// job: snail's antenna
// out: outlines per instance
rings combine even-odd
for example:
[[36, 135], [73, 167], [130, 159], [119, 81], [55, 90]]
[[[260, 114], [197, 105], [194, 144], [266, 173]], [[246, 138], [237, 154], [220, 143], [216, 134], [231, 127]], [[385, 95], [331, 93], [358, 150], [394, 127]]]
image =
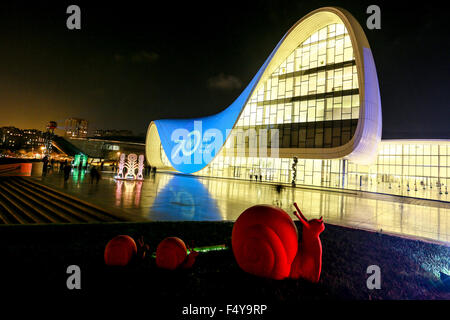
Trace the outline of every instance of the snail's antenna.
[[138, 244], [141, 246], [144, 246], [144, 239], [143, 235], [141, 235], [138, 240]]
[[304, 220], [305, 222], [309, 222], [308, 221], [304, 216], [298, 206], [297, 203], [294, 202], [294, 206], [297, 210], [298, 211], [293, 213], [296, 214], [296, 215], [300, 220]]
[[303, 220], [299, 214], [298, 215], [297, 211], [293, 211], [293, 213], [301, 222]]

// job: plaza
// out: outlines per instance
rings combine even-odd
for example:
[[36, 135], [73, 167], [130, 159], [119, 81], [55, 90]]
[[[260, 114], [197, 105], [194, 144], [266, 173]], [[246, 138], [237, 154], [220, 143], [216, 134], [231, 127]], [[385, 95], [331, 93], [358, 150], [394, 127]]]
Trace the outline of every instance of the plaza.
[[62, 175], [58, 173], [35, 179], [47, 186], [72, 195], [110, 211], [139, 217], [147, 221], [235, 221], [244, 210], [256, 204], [269, 204], [279, 206], [289, 213], [293, 211], [293, 203], [297, 202], [307, 218], [318, 218], [322, 215], [326, 223], [432, 241], [448, 243], [450, 239], [450, 206], [448, 202], [428, 200], [410, 197], [344, 190], [333, 190], [322, 188], [286, 187], [278, 194], [275, 184], [220, 178], [202, 177], [170, 173], [157, 173], [148, 177], [143, 181], [129, 181], [115, 180], [112, 173], [107, 171], [102, 172], [102, 178], [98, 184], [90, 182], [90, 176], [83, 170], [73, 169], [71, 178], [65, 185]]

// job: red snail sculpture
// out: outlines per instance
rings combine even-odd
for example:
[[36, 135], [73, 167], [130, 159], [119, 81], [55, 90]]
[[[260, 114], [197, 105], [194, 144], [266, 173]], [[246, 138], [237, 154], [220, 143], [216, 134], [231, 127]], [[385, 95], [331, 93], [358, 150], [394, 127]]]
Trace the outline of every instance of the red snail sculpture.
[[[159, 243], [156, 252], [156, 265], [160, 268], [171, 270], [174, 270], [180, 268], [188, 268], [192, 267], [198, 254], [199, 253], [190, 248], [186, 247], [185, 243], [180, 238], [174, 237], [167, 237]], [[188, 255], [187, 250], [189, 249], [190, 253]]]
[[133, 258], [145, 258], [146, 252], [149, 250], [149, 246], [145, 244], [142, 237], [138, 240], [138, 244], [136, 244], [135, 240], [131, 237], [127, 235], [118, 235], [112, 239], [108, 242], [105, 248], [104, 255], [104, 260], [106, 265], [111, 266], [124, 266], [128, 265]]
[[249, 208], [242, 213], [234, 224], [232, 232], [232, 249], [238, 265], [246, 272], [258, 276], [280, 280], [287, 278], [297, 279], [302, 278], [315, 283], [319, 281], [322, 263], [322, 247], [319, 235], [325, 229], [323, 219], [312, 219], [308, 221], [303, 215], [296, 203], [293, 203], [298, 212], [293, 211], [303, 225], [302, 240], [299, 246], [298, 241], [298, 230], [289, 215], [283, 209], [269, 205], [257, 205]]

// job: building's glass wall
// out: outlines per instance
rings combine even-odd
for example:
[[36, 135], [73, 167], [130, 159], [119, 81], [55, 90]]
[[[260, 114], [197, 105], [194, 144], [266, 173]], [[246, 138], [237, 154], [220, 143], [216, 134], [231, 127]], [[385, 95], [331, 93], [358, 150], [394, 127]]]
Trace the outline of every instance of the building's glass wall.
[[[195, 174], [205, 176], [223, 177], [268, 182], [292, 183], [295, 166], [296, 175], [295, 184], [300, 185], [305, 185], [368, 191], [404, 195], [432, 199], [448, 199], [448, 185], [450, 181], [450, 141], [381, 141], [379, 151], [375, 164], [368, 166], [358, 165], [342, 159], [325, 160], [299, 159], [297, 163], [293, 168], [294, 160], [285, 158], [235, 157], [218, 155], [206, 168]], [[164, 156], [164, 162], [170, 166], [168, 159]]]
[[317, 148], [336, 147], [347, 143], [353, 135], [356, 129], [360, 103], [357, 70], [351, 40], [347, 30], [343, 24], [331, 24], [316, 32], [294, 50], [252, 96], [243, 111], [237, 123], [236, 128], [245, 130], [253, 128], [257, 129], [279, 129], [279, 147], [284, 148]]
[[[377, 178], [377, 183], [383, 186], [387, 185], [389, 190], [393, 190], [397, 192], [404, 190], [408, 193], [413, 194], [420, 192], [425, 197], [436, 198], [432, 195], [444, 195], [448, 194], [448, 185], [450, 181], [450, 141], [383, 141], [379, 148], [376, 165], [368, 168], [373, 177], [375, 173]], [[355, 166], [354, 171], [363, 171]]]

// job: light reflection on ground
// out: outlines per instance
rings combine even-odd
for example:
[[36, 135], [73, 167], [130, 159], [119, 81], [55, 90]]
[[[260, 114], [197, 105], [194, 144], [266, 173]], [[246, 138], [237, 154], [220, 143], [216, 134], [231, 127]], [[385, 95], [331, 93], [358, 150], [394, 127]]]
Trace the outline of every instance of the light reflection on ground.
[[343, 193], [288, 187], [278, 193], [273, 185], [255, 182], [227, 179], [203, 178], [165, 173], [158, 173], [154, 176], [146, 177], [144, 182], [122, 181], [114, 181], [112, 173], [104, 172], [98, 185], [90, 182], [90, 177], [83, 172], [74, 169], [73, 175], [67, 184], [64, 184], [62, 174], [54, 173], [40, 179], [44, 183], [106, 208], [119, 209], [125, 213], [137, 214], [150, 220], [180, 221], [184, 220], [203, 221], [235, 220], [247, 208], [256, 204], [276, 204], [292, 214], [294, 201], [298, 203], [307, 218], [317, 218], [323, 215], [325, 222], [346, 226], [402, 234], [415, 237], [422, 237], [442, 241], [450, 241], [450, 204], [420, 200], [406, 200], [398, 197], [369, 195], [362, 197], [352, 193]]

